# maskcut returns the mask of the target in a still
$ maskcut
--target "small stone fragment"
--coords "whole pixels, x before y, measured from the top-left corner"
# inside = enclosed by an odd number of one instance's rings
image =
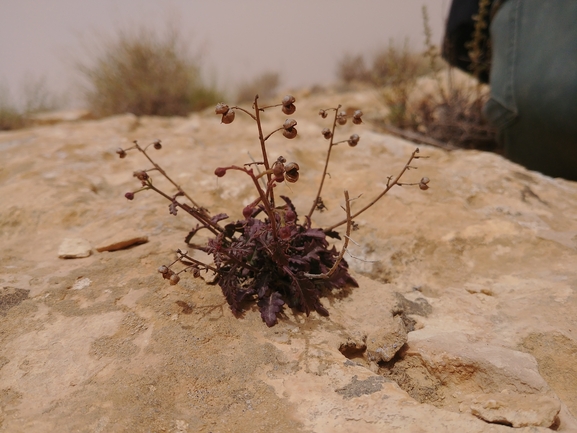
[[[369,334],[366,340],[366,356],[369,362],[376,362],[382,361],[389,362],[407,341],[407,331],[401,317],[397,315],[393,319],[390,327],[384,327]]]
[[[550,428],[555,422],[561,408],[560,401],[544,395],[509,393],[492,393],[477,396],[473,401],[470,408],[472,414],[488,422],[509,425],[515,428],[533,426]]]
[[[100,243],[100,245],[95,249],[99,252],[110,251],[115,251],[128,248],[135,245],[142,244],[148,242],[148,236],[138,233],[133,230],[126,230],[116,234]]]
[[[60,245],[58,253],[58,257],[64,259],[80,258],[84,258],[90,256],[91,252],[91,247],[90,243],[86,240],[81,238],[65,238]]]
[[[71,289],[74,290],[81,290],[85,288],[89,287],[92,282],[89,278],[80,278],[74,283]]]

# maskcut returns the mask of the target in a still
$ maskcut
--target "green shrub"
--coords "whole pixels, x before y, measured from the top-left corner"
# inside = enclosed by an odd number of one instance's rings
[[[158,115],[163,116],[182,115],[214,105],[222,96],[214,87],[208,86],[203,82],[200,71],[199,61],[190,54],[188,46],[177,31],[171,31],[166,37],[161,37],[148,28],[142,28],[134,33],[118,32],[116,39],[104,45],[104,50],[92,65],[80,64],[78,68],[90,84],[83,94],[88,106],[95,115],[102,116],[131,112],[136,115]]]

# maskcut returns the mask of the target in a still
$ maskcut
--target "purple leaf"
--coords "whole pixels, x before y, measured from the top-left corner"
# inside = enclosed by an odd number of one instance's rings
[[[260,310],[262,319],[264,320],[267,326],[271,327],[275,325],[277,320],[277,315],[281,310],[284,303],[279,292],[272,292],[271,294],[262,298],[258,301],[258,305]]]
[[[224,213],[220,213],[216,215],[215,215],[211,218],[211,222],[216,223],[217,223],[222,220],[229,218],[230,217],[226,214]]]

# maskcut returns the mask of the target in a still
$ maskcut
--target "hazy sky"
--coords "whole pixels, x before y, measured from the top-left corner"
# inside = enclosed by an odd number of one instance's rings
[[[335,82],[337,62],[345,53],[370,55],[380,47],[385,46],[392,37],[401,43],[407,36],[415,48],[422,49],[423,35],[421,7],[427,5],[435,42],[440,43],[444,21],[450,4],[449,0],[296,0],[287,1],[267,0],[48,0],[0,0],[0,86],[7,88],[14,99],[19,98],[26,83],[44,77],[49,88],[56,92],[73,91],[80,77],[74,69],[75,60],[91,58],[98,42],[114,35],[117,30],[147,26],[162,31],[169,22],[174,23],[191,42],[193,51],[202,55],[204,75],[222,88],[233,91],[236,85],[266,71],[280,72],[283,88]]]

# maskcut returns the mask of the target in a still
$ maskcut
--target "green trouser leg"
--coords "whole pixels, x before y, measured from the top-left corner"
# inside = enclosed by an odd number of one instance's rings
[[[551,176],[577,180],[577,0],[507,0],[499,9],[491,24],[491,37],[493,53],[490,78],[491,88],[491,98],[485,107],[485,114],[498,131],[498,139],[504,144],[506,157],[529,168]]]

